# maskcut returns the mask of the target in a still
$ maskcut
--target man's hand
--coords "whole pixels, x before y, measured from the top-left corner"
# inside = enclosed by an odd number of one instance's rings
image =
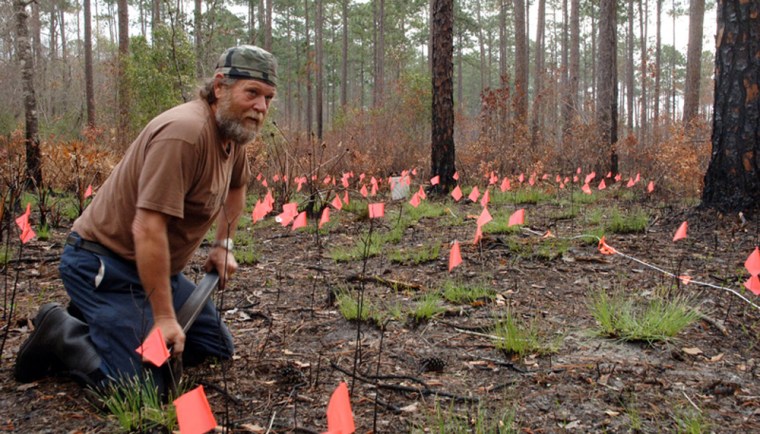
[[[160,328],[168,348],[171,348],[172,356],[175,357],[179,356],[183,352],[186,337],[184,331],[177,321],[175,317],[156,317],[154,320],[154,328]]]
[[[215,269],[218,273],[220,278],[219,284],[222,289],[226,283],[226,279],[237,271],[238,265],[234,257],[233,253],[222,246],[212,248],[204,265],[204,271],[209,272]]]

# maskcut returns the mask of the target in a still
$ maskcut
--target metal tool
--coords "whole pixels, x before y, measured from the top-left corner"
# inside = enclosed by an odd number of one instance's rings
[[[219,285],[219,274],[215,271],[208,272],[179,310],[177,313],[177,321],[186,334],[199,314],[206,304],[214,290]]]

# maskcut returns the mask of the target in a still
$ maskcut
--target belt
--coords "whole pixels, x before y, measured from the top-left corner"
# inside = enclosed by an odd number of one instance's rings
[[[125,259],[121,257],[107,248],[100,244],[96,242],[86,240],[79,237],[73,234],[69,234],[66,240],[66,244],[100,255],[124,261]]]

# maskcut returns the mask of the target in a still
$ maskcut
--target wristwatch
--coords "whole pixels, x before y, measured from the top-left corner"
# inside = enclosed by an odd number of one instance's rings
[[[227,239],[220,240],[216,240],[212,245],[212,247],[222,247],[226,249],[228,251],[232,251],[234,246],[233,240],[230,238],[225,238]]]

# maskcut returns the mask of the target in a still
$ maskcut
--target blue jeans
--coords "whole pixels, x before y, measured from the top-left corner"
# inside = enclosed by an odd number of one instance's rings
[[[114,379],[134,377],[151,364],[143,364],[136,350],[153,326],[153,318],[150,304],[139,278],[134,262],[120,259],[114,256],[102,256],[66,243],[61,259],[59,268],[64,286],[73,303],[81,312],[89,328],[90,337],[102,360],[100,370],[107,376]],[[196,360],[208,356],[230,359],[233,353],[232,336],[220,317],[213,303],[210,299],[187,332],[183,358]],[[180,273],[170,278],[175,312],[179,309],[197,286]],[[151,367],[155,381],[163,391],[164,380],[161,370]]]

